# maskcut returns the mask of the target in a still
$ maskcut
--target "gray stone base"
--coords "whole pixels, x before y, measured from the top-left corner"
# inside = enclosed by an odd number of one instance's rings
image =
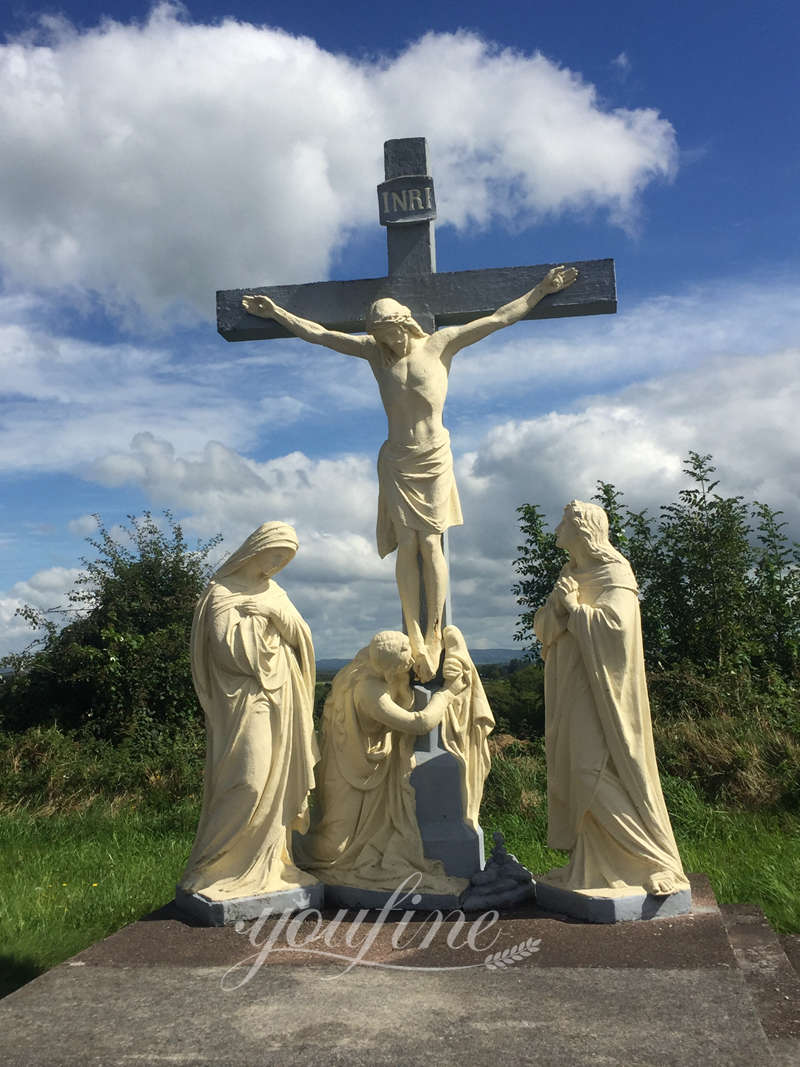
[[[466,823],[463,794],[463,768],[457,759],[444,748],[441,739],[441,725],[437,725],[429,734],[418,737],[415,746],[415,766],[411,774],[410,783],[415,792],[416,815],[425,856],[441,862],[448,876],[469,879],[485,865],[483,831],[474,829]],[[415,710],[423,710],[441,685],[430,683],[427,687],[414,685]]]
[[[325,887],[320,883],[309,886],[259,895],[221,900],[213,900],[199,893],[189,893],[177,887],[174,902],[179,909],[208,926],[220,926],[231,925],[240,920],[252,920],[265,915],[280,914],[285,911],[299,911],[309,908],[322,909]]]
[[[357,887],[330,884],[325,886],[325,904],[326,908],[369,909],[381,910],[396,895],[396,891],[371,890]],[[408,910],[429,911],[437,909],[452,910],[459,908],[459,897],[453,894],[420,893],[416,892],[410,894],[404,891],[392,906],[393,910]],[[415,897],[415,902],[411,903],[411,896]]]
[[[691,892],[688,888],[666,896],[657,896],[628,888],[620,890],[610,889],[575,891],[554,886],[542,881],[536,880],[535,885],[536,904],[543,909],[593,923],[615,923],[625,921],[669,917],[686,914],[691,911]]]

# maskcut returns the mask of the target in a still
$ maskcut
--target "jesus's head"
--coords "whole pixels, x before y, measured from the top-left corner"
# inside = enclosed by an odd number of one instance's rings
[[[414,337],[420,338],[426,335],[413,317],[409,308],[390,298],[382,298],[373,302],[368,311],[366,318],[366,328],[379,344],[386,346],[398,357],[407,354],[409,338]]]

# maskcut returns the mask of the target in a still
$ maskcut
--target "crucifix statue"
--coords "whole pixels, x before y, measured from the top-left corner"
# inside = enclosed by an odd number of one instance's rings
[[[460,350],[523,318],[609,313],[617,310],[612,260],[436,274],[433,231],[435,205],[424,138],[412,138],[385,142],[385,182],[378,187],[381,222],[387,226],[389,273],[387,278],[218,292],[218,329],[229,341],[293,335],[350,356],[367,359],[377,382],[388,421],[388,437],[378,457],[379,492],[377,540],[381,557],[397,549],[396,578],[417,677],[424,683],[435,676],[441,656],[448,569],[442,546],[442,533],[463,521],[454,476],[449,437],[442,420],[452,357]],[[421,619],[420,561],[427,619]]]

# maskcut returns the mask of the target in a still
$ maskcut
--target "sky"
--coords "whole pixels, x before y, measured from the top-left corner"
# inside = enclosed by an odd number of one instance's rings
[[[615,483],[631,507],[653,512],[677,495],[688,450],[713,454],[722,491],[781,508],[792,536],[800,540],[800,388],[798,381],[800,141],[794,107],[800,8],[775,2],[553,4],[408,2],[364,7],[351,2],[147,4],[93,0],[48,4],[9,1],[0,16],[0,654],[23,648],[34,636],[14,611],[26,602],[44,609],[64,607],[99,516],[115,531],[129,514],[171,509],[192,542],[223,533],[220,562],[261,522],[281,519],[297,526],[301,551],[279,579],[311,626],[318,657],[350,657],[378,630],[400,624],[392,558],[379,561],[374,538],[377,452],[385,436],[385,417],[367,365],[294,340],[228,343],[215,332],[215,290],[386,274],[385,231],[378,225],[375,186],[383,179],[382,146],[387,138],[426,136],[436,190],[438,270],[459,270],[614,257],[620,306],[617,315],[519,323],[455,357],[446,409],[465,524],[450,531],[453,616],[472,647],[511,647],[518,609],[511,591],[519,504],[536,503],[555,521],[567,500],[590,498],[599,479]]]

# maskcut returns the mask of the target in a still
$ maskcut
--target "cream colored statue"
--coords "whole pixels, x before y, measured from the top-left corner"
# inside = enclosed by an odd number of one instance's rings
[[[290,834],[307,826],[308,797],[319,755],[312,724],[315,677],[314,653],[309,628],[273,577],[295,556],[298,544],[294,528],[279,521],[261,525],[217,571],[195,610],[192,633],[192,669],[194,684],[207,721],[207,755],[203,804],[195,842],[179,886],[183,890],[217,900],[276,893],[316,884],[316,880],[293,864]]]
[[[449,527],[463,522],[454,476],[449,436],[442,419],[452,358],[459,350],[524,317],[543,297],[573,284],[578,274],[574,268],[554,267],[534,289],[491,314],[463,325],[445,327],[430,334],[424,332],[406,307],[387,297],[374,302],[367,313],[368,336],[356,336],[332,330],[289,313],[264,296],[246,295],[241,303],[250,314],[273,319],[304,340],[367,360],[377,381],[388,421],[388,437],[378,457],[379,494],[377,532],[378,550],[382,558],[397,548],[396,576],[405,623],[410,638],[417,677],[426,682],[437,672],[442,646],[442,621],[449,580],[440,535]],[[428,615],[424,637],[421,629],[418,556],[422,559],[422,572]]]
[[[446,626],[443,632],[444,654],[443,673],[446,684],[460,679],[459,690],[448,703],[441,720],[441,743],[458,761],[461,767],[463,808],[467,824],[474,830],[479,830],[479,812],[485,781],[491,766],[488,738],[494,727],[495,721],[476,668],[471,659],[462,632],[454,626]]]
[[[570,557],[546,603],[535,615],[534,626],[545,662],[546,746],[548,782],[548,845],[571,852],[568,865],[542,876],[545,883],[572,890],[619,889],[631,887],[661,896],[688,888],[663,798],[655,757],[643,655],[637,584],[628,561],[609,543],[607,513],[596,504],[573,501],[566,507],[557,534],[557,543]]]
[[[440,862],[425,858],[416,815],[414,790],[410,783],[415,738],[436,726],[471,683],[464,666],[457,656],[445,661],[448,680],[423,711],[413,711],[414,697],[408,680],[413,658],[408,637],[397,631],[382,631],[336,676],[323,713],[322,761],[318,773],[317,797],[310,832],[295,843],[297,860],[324,883],[391,892],[417,871],[422,875],[419,892],[459,894],[467,881],[448,877]]]

